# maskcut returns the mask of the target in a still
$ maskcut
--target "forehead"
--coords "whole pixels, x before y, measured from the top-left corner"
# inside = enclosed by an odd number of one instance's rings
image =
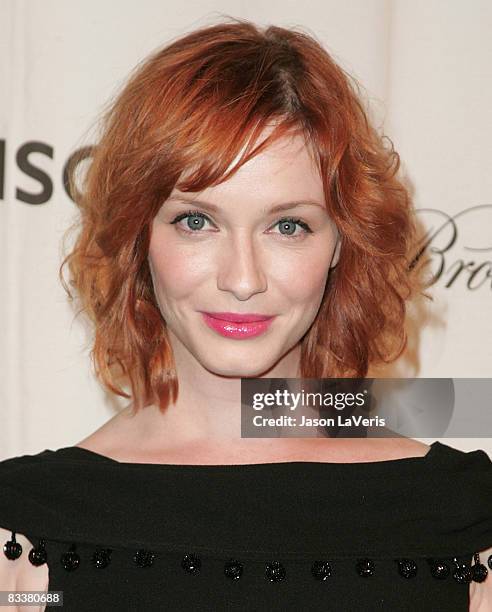
[[[283,136],[268,145],[261,151],[242,165],[225,181],[216,185],[210,186],[199,192],[188,192],[188,194],[199,193],[205,199],[206,194],[210,197],[233,196],[246,199],[250,202],[255,198],[272,200],[317,199],[323,200],[323,184],[315,158],[311,147],[302,134],[295,133]],[[243,148],[229,166],[227,171],[235,167],[243,152]],[[183,194],[177,187],[172,192],[171,197]],[[266,134],[262,133],[258,141],[263,140]],[[186,178],[192,170],[182,175]]]

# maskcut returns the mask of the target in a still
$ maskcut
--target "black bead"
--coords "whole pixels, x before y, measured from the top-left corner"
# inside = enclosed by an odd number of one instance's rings
[[[152,566],[155,558],[155,554],[151,551],[144,549],[138,549],[134,555],[133,559],[135,564],[140,567],[148,567]]]
[[[201,567],[201,560],[195,555],[190,553],[185,555],[181,561],[181,565],[184,570],[191,574],[196,574],[200,571]]]
[[[45,563],[46,563],[47,559],[47,552],[45,548],[45,541],[42,539],[40,539],[37,547],[32,547],[29,553],[28,558],[32,565],[36,566],[40,566]]]
[[[10,560],[15,560],[21,556],[22,552],[22,545],[16,541],[15,531],[11,535],[11,540],[6,541],[3,547],[4,555]]]
[[[492,570],[492,554],[488,557],[488,561],[487,562],[490,569]]]
[[[453,560],[455,564],[455,568],[453,572],[453,577],[458,583],[463,584],[469,584],[472,580],[472,574],[471,567],[465,564],[460,564],[455,557]]]
[[[108,566],[111,560],[110,556],[112,551],[111,549],[105,549],[97,548],[92,557],[92,561],[93,565],[97,568],[104,568]]]
[[[472,576],[472,580],[479,583],[483,582],[487,578],[488,572],[486,566],[480,563],[481,564],[476,564],[471,567]]]
[[[357,572],[360,576],[364,576],[364,577],[373,575],[375,571],[375,565],[373,561],[367,558],[359,559],[356,564],[356,568]]]
[[[224,565],[224,573],[226,577],[230,578],[235,580],[240,578],[243,572],[243,566],[238,560],[231,559]]]
[[[80,558],[76,551],[75,552],[76,545],[72,544],[69,550],[61,556],[60,561],[65,570],[72,571],[78,568],[80,564]]]
[[[319,560],[314,562],[311,568],[311,572],[314,577],[318,580],[325,580],[332,575],[332,569],[330,563],[327,561],[323,561]]]
[[[286,576],[286,571],[283,565],[278,561],[273,561],[265,565],[265,578],[272,582],[278,582],[284,580]]]
[[[417,574],[417,565],[414,560],[408,559],[397,559],[398,566],[398,570],[400,575],[407,579],[415,577]]]
[[[440,580],[444,579],[448,577],[450,573],[450,569],[448,565],[444,562],[437,560],[432,559],[428,559],[430,566],[431,575],[436,579],[440,579]]]
[[[483,582],[487,577],[488,571],[485,565],[480,562],[480,558],[479,553],[474,553],[474,564],[471,568],[472,576],[472,580],[478,583]]]

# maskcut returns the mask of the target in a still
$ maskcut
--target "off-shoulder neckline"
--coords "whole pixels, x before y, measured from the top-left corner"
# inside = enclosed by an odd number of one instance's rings
[[[78,446],[72,446],[62,447],[56,450],[47,450],[55,456],[78,460],[86,460],[124,467],[130,467],[140,469],[148,468],[149,469],[193,471],[231,472],[270,469],[284,469],[290,467],[324,467],[338,470],[375,469],[396,466],[427,464],[439,454],[449,447],[438,441],[434,441],[430,444],[426,455],[376,461],[362,462],[335,462],[291,460],[285,461],[273,461],[257,463],[227,464],[183,464],[161,463],[129,462],[120,461],[97,452]]]

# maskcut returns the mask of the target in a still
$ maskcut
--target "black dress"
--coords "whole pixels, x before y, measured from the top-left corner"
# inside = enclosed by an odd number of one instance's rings
[[[435,441],[426,456],[367,463],[341,463],[294,462],[236,465],[174,465],[122,463],[84,449],[69,447],[11,458],[0,462],[0,526],[13,532],[3,551],[7,557],[16,557],[15,533],[24,534],[35,547],[21,552],[34,562],[48,562],[50,590],[62,590],[65,611],[93,610],[194,612],[243,611],[317,611],[466,612],[469,608],[469,580],[492,580],[492,558],[471,556],[492,546],[492,462],[483,450],[465,452]]]

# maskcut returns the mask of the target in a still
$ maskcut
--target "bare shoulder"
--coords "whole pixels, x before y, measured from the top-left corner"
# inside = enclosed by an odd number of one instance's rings
[[[396,453],[401,452],[402,458],[409,457],[416,457],[425,456],[430,449],[430,445],[411,438],[398,438],[393,440],[392,447],[396,452]]]
[[[390,460],[395,459],[402,459],[426,456],[431,447],[427,444],[414,439],[401,437],[403,438],[391,438],[386,441],[386,445],[384,451],[385,457],[382,458]]]
[[[11,560],[6,557],[3,551],[3,547],[6,542],[11,539],[12,532],[4,528],[0,528],[0,541],[2,548],[2,552],[0,555],[0,590],[30,590],[47,591],[49,582],[48,567],[46,563],[39,566],[32,565],[28,558],[29,552],[34,545],[27,537],[20,533],[16,533],[16,540],[22,547],[22,554],[16,560]]]
[[[360,439],[354,438],[330,440],[323,455],[325,455],[327,460],[335,460],[349,462],[370,462],[387,461],[418,457],[423,457],[431,450],[429,445],[413,439],[401,437],[399,438],[374,438]]]
[[[132,422],[133,413],[130,406],[123,409],[92,433],[74,445],[104,455],[110,455],[119,454],[119,449],[129,445],[132,432]]]
[[[489,568],[486,579],[480,583],[474,581],[470,583],[469,591],[470,595],[470,603],[469,612],[490,612],[492,609],[492,578],[490,575],[491,572]],[[480,561],[487,569],[487,563],[490,556],[492,556],[492,548],[489,548],[479,553]],[[471,561],[473,564],[473,559]]]

